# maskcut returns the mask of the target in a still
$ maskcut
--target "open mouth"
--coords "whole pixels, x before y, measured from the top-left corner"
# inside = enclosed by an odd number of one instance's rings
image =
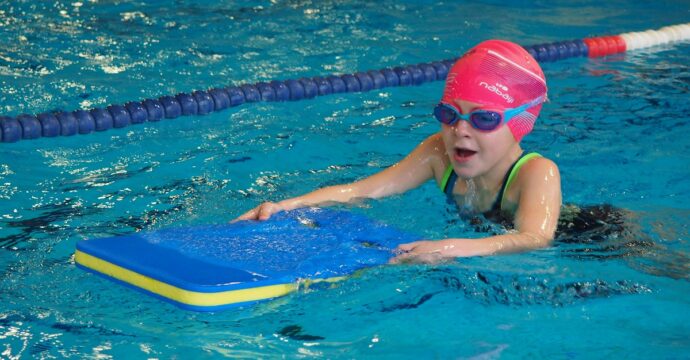
[[[470,157],[475,154],[476,154],[476,151],[468,149],[462,148],[455,148],[455,156],[460,159],[466,159]]]

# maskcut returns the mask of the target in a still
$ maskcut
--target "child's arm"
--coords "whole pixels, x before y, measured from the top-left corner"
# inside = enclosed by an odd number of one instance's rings
[[[557,167],[551,160],[540,158],[531,161],[524,165],[512,186],[519,188],[518,206],[515,214],[514,221],[516,232],[507,234],[478,239],[446,239],[438,241],[420,241],[402,245],[397,248],[402,254],[392,259],[392,263],[407,262],[432,262],[447,258],[489,255],[525,251],[548,246],[554,238],[561,206],[561,198],[560,175]]]
[[[444,150],[439,135],[432,135],[416,147],[411,153],[398,163],[380,172],[361,180],[351,183],[322,188],[303,195],[278,202],[266,202],[240,216],[235,220],[266,220],[273,214],[280,211],[312,206],[323,206],[335,203],[349,203],[360,199],[379,198],[404,192],[418,186],[434,176],[434,163],[441,163]]]

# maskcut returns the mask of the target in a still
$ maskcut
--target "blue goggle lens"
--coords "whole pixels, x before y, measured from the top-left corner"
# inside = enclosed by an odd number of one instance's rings
[[[501,123],[503,118],[500,113],[493,111],[487,111],[481,110],[470,113],[469,116],[463,116],[457,112],[457,110],[450,106],[445,104],[438,104],[434,110],[434,115],[437,120],[448,125],[452,125],[460,119],[465,119],[469,121],[474,128],[485,131],[495,130]]]
[[[434,115],[438,121],[448,125],[452,125],[458,119],[456,110],[444,105],[440,104],[434,108]]]
[[[487,131],[496,129],[500,125],[502,121],[502,117],[500,113],[492,111],[477,111],[470,114],[470,121],[473,126],[477,129]]]

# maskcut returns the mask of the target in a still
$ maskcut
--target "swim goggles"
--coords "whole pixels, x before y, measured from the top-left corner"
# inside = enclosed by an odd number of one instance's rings
[[[508,122],[512,118],[528,109],[544,102],[544,95],[518,107],[503,109],[493,109],[487,108],[475,110],[467,114],[461,114],[456,107],[456,106],[444,103],[439,103],[434,109],[434,116],[440,122],[449,125],[453,125],[460,119],[467,121],[475,128],[482,131],[492,131],[496,129],[501,125]]]

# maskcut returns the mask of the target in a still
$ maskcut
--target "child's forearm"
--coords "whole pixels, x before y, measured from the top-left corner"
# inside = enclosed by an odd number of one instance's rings
[[[354,187],[350,184],[343,185],[339,185],[322,188],[303,195],[278,202],[278,205],[285,210],[290,210],[304,207],[328,205],[331,203],[348,203],[354,200],[358,197]]]
[[[447,239],[439,241],[439,245],[438,249],[441,255],[445,257],[458,257],[479,256],[512,253],[532,250],[549,246],[552,240],[544,236],[532,233],[520,232],[522,233],[512,233],[477,239]]]

